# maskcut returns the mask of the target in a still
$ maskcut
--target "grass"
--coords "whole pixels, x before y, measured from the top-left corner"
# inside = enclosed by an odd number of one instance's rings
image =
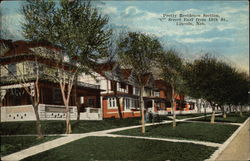
[[[110,129],[115,128],[128,126],[137,125],[139,124],[139,119],[141,118],[130,118],[126,119],[108,119],[97,121],[81,120],[77,123],[76,121],[71,121],[72,129],[73,133],[83,133],[102,130]],[[25,121],[23,122],[1,122],[0,133],[0,135],[15,135],[32,134],[36,134],[36,126],[35,121]],[[65,132],[65,121],[55,121],[49,120],[51,121],[41,121],[42,125],[42,129],[44,134],[64,134]]]
[[[169,138],[184,139],[191,140],[206,141],[218,143],[222,143],[228,139],[232,134],[239,126],[235,125],[227,125],[215,124],[199,123],[195,123],[179,122],[175,128],[172,127],[172,124],[165,124],[150,126],[146,127],[146,133],[144,134],[141,133],[141,128],[138,128],[127,130],[116,132],[113,134],[118,134],[125,135],[153,137],[164,138]]]
[[[228,116],[225,118],[222,117],[224,116],[216,116],[215,118],[215,122],[222,122],[237,123],[243,123],[250,115],[250,113],[245,112],[244,114],[243,112],[243,117],[239,117],[241,116],[237,113],[238,114],[234,113],[230,113],[226,115]],[[211,116],[204,118],[194,119],[191,121],[204,121],[209,122],[211,118]]]
[[[42,139],[38,139],[34,136],[1,136],[1,156],[6,156],[4,155],[10,154],[35,145],[40,144],[44,142],[58,138],[57,136],[47,136]]]
[[[70,143],[30,157],[24,159],[24,161],[53,161],[57,161],[68,160],[72,161],[99,160],[133,160],[164,161],[168,160],[175,161],[201,161],[208,158],[217,148],[185,143],[176,143],[160,141],[139,139],[125,138],[98,137],[97,137],[88,137]]]

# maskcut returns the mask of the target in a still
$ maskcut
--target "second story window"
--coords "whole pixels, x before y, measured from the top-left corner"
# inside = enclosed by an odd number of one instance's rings
[[[114,81],[110,81],[111,83],[110,82],[111,86],[111,90],[114,91],[117,89],[116,84],[118,84]]]
[[[139,97],[140,92],[139,88],[135,87],[133,89],[133,93],[134,95],[138,95]]]
[[[128,92],[127,85],[124,83],[120,83],[116,84],[118,85],[118,90],[116,91],[123,92],[127,93]]]
[[[17,71],[16,66],[16,64],[9,64],[8,67],[9,74],[12,75],[12,74],[16,75]]]
[[[154,96],[156,97],[160,97],[160,92],[158,91],[154,91]]]

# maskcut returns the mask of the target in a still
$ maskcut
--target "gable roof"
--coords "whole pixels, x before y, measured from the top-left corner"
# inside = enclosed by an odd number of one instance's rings
[[[59,51],[60,49],[60,48],[55,46],[48,42],[43,41],[43,42],[25,41],[21,40],[17,41],[7,40],[1,39],[0,42],[1,47],[5,45],[5,46],[9,48],[10,49],[0,55],[0,57],[13,56],[30,53],[34,53],[33,52],[30,48],[39,47],[45,47],[45,48],[54,50]]]

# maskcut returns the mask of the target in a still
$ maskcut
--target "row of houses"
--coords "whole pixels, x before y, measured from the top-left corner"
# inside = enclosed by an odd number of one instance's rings
[[[30,98],[24,88],[34,88],[34,82],[36,78],[35,73],[35,63],[39,63],[39,70],[41,73],[39,76],[40,101],[39,108],[39,115],[42,120],[61,119],[65,119],[65,109],[59,84],[51,79],[51,75],[56,76],[57,67],[66,70],[69,65],[66,60],[62,66],[56,65],[55,60],[60,54],[60,49],[46,42],[40,43],[22,41],[0,40],[1,49],[0,58],[1,69],[0,78],[1,100],[1,121],[35,120],[34,111],[32,107]],[[116,62],[96,63],[90,74],[81,74],[77,76],[76,86],[72,90],[69,103],[71,115],[71,119],[76,119],[78,111],[80,114],[80,119],[91,119],[118,118],[120,112],[123,118],[134,117],[140,117],[139,100],[139,89],[133,81],[133,70],[129,69],[122,69]],[[143,97],[146,111],[150,111],[159,114],[171,114],[171,87],[165,82],[150,75],[151,83],[145,87]],[[194,111],[194,102],[186,102],[183,95],[175,94],[176,103],[174,107],[175,111]],[[120,110],[118,110],[118,103],[120,106]]]

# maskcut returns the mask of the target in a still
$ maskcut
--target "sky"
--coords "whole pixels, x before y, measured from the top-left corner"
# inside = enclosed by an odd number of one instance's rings
[[[183,57],[188,60],[192,60],[198,58],[201,54],[210,53],[238,68],[239,70],[249,72],[249,1],[164,1],[130,1],[103,1],[103,3],[97,3],[96,5],[100,12],[109,16],[109,25],[115,32],[132,31],[142,32],[157,37],[166,49],[174,49],[180,52]],[[19,11],[23,1],[5,1],[0,4],[0,8],[3,14],[1,18],[1,29],[8,29],[12,34],[10,38],[14,37],[14,39],[24,39],[22,38],[20,21],[21,22],[25,21]],[[196,25],[197,20],[195,16],[193,20],[185,21],[183,16],[179,22],[180,23],[186,23],[183,25],[177,25],[175,20],[171,22],[169,18],[179,18],[180,14],[185,15],[190,19],[189,14],[201,16],[197,17],[205,20],[203,25]],[[209,21],[209,17],[204,17],[204,14],[218,19],[218,21]],[[176,15],[176,17],[169,17],[172,15]],[[217,17],[212,16],[217,15]]]

